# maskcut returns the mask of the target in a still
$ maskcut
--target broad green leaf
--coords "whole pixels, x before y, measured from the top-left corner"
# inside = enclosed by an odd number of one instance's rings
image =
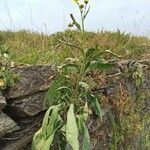
[[[39,131],[36,132],[33,138],[32,149],[35,150],[49,150],[51,145],[53,141],[54,135],[57,130],[60,126],[60,121],[59,117],[58,112],[60,108],[59,104],[58,106],[53,106],[48,109],[44,117],[43,121],[42,126],[39,130]]]
[[[90,57],[91,59],[94,54],[95,54],[96,50],[95,48],[89,48],[91,49],[86,49],[86,55],[85,53],[86,59],[86,61],[90,59]]]
[[[76,64],[70,63],[71,64],[66,64],[61,67],[61,69],[65,69],[74,68],[79,72],[80,70],[80,66]]]
[[[89,93],[87,94],[87,98],[93,108],[98,116],[99,116],[99,117],[102,121],[103,111],[101,109],[100,104],[98,100],[93,94]]]
[[[97,62],[91,63],[90,68],[90,70],[104,70],[112,68],[114,65],[109,63],[103,63],[99,62],[95,61]]]
[[[59,107],[61,106],[57,106],[55,107],[54,107],[49,117],[48,123],[46,131],[46,135],[49,137],[53,132],[55,128],[56,129],[58,127],[58,123],[60,123],[59,117],[58,116],[58,112],[60,108]]]
[[[69,110],[67,114],[67,118],[66,131],[66,138],[68,142],[71,146],[73,150],[79,150],[79,142],[78,138],[79,136],[78,129],[75,116],[74,111],[74,106],[75,105],[71,104]]]
[[[79,116],[77,117],[78,121],[78,126],[82,135],[83,135],[82,148],[82,150],[89,150],[90,148],[90,138],[89,134],[88,129],[85,124],[85,121],[82,116]]]
[[[59,126],[55,127],[53,131],[46,140],[41,150],[49,150],[54,138],[55,133],[60,126],[58,125]]]
[[[53,84],[50,86],[48,91],[45,97],[44,104],[44,108],[46,108],[50,106],[50,104],[52,104],[54,102],[53,95],[55,91],[56,90],[61,86],[62,86],[63,83],[65,79],[65,77],[61,76],[63,77],[61,77],[57,80],[55,80]]]
[[[54,135],[57,129],[57,127],[46,140],[42,135],[41,137],[42,133],[43,135],[42,130],[39,130],[35,135],[33,139],[32,148],[32,150],[49,150],[51,145],[53,141]]]
[[[52,110],[56,108],[56,106],[51,106],[47,111],[44,117],[42,124],[42,129],[41,127],[42,131],[42,132],[46,139],[47,132],[47,128],[49,121],[50,114]]]
[[[53,131],[46,141],[45,141],[41,150],[50,150],[50,147],[53,141],[54,136],[55,132],[56,131]]]
[[[90,138],[89,134],[88,129],[85,125],[84,121],[82,121],[83,131],[84,134],[83,135],[82,150],[89,150],[90,148]]]
[[[42,129],[39,129],[35,134],[33,138],[32,146],[32,150],[41,150],[42,146],[44,145],[45,139],[42,132]]]

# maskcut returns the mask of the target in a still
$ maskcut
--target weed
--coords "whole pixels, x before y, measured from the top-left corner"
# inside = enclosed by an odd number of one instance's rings
[[[99,45],[101,51],[104,50],[109,49],[113,52],[117,54],[122,56],[122,59],[139,59],[137,60],[145,59],[149,59],[150,55],[150,41],[148,38],[144,37],[138,37],[123,33],[122,34],[119,30],[116,32],[103,31],[95,33],[93,32],[89,32],[85,31],[84,34],[84,38],[82,38],[82,34],[79,34],[79,31],[73,31],[67,30],[64,32],[59,32],[55,34],[51,35],[44,35],[43,33],[39,33],[28,31],[23,30],[21,31],[14,32],[8,31],[0,31],[0,45],[6,45],[6,47],[11,47],[10,51],[12,55],[12,60],[15,62],[30,64],[51,64],[58,65],[58,64],[63,62],[63,60],[69,57],[79,56],[78,52],[75,48],[74,51],[75,56],[73,54],[70,47],[60,44],[54,37],[54,36],[58,39],[64,39],[65,37],[65,40],[75,44],[80,44],[76,41],[80,41],[84,40],[85,41],[81,43],[81,46],[85,49],[88,47],[94,47],[96,44]],[[107,55],[107,59],[111,58],[109,57],[111,56]]]
[[[73,49],[76,49],[80,55],[80,57],[68,58],[63,65],[57,67],[59,75],[51,87],[50,87],[45,100],[44,107],[48,109],[45,115],[41,129],[36,133],[33,139],[33,144],[32,149],[39,150],[41,149],[48,150],[53,147],[56,149],[65,149],[70,147],[74,150],[79,150],[79,143],[82,142],[81,146],[83,150],[88,150],[90,147],[90,138],[87,126],[86,125],[91,113],[98,116],[98,117],[102,122],[102,117],[103,113],[98,98],[93,95],[91,91],[91,84],[88,84],[86,78],[88,73],[94,70],[104,70],[112,67],[113,65],[103,61],[102,56],[106,53],[110,53],[113,55],[109,50],[101,52],[97,46],[89,48],[83,49],[82,46],[75,45],[69,42],[63,40],[57,39],[60,43],[68,46],[72,48],[72,53],[74,53]],[[80,11],[87,5],[87,1],[85,2],[85,6],[81,6],[78,2],[76,2],[79,7]],[[84,30],[83,26],[79,33],[84,36]],[[82,141],[79,141],[79,136],[80,138],[82,134]],[[57,141],[53,139],[57,137]]]
[[[112,107],[112,111],[110,114],[110,121],[111,127],[110,125],[111,138],[110,149],[114,150],[123,149],[133,149],[139,147],[140,149],[144,149],[148,148],[149,144],[148,140],[149,136],[149,129],[147,129],[149,123],[149,119],[144,118],[149,115],[145,114],[141,114],[144,103],[144,98],[145,100],[146,94],[147,93],[143,93],[142,95],[139,93],[135,94],[137,95],[136,101],[133,101],[132,97],[130,94],[130,92],[124,89],[120,83],[119,91],[114,99],[110,104]],[[138,139],[138,138],[140,134],[140,139]],[[143,97],[143,94],[144,94],[145,97]],[[143,139],[141,138],[142,136],[143,138]]]
[[[1,91],[7,88],[8,87],[12,86],[14,83],[14,78],[13,74],[10,69],[11,69],[11,62],[10,55],[8,50],[5,46],[1,46],[0,49],[0,91]]]

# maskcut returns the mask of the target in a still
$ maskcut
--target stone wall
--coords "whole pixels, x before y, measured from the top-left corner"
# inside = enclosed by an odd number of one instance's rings
[[[44,98],[49,87],[56,75],[56,71],[50,66],[27,66],[22,67],[12,68],[13,72],[18,75],[18,79],[16,84],[12,87],[3,92],[0,97],[0,150],[16,150],[31,149],[30,145],[34,134],[38,129],[41,125],[42,119],[45,112],[43,109],[43,104]],[[102,79],[99,80],[99,87],[96,87],[93,91],[93,93],[100,93],[104,95],[111,100],[115,95],[120,83],[130,92],[134,100],[136,96],[137,91],[150,91],[150,61],[132,61],[128,60],[119,62],[111,61],[114,65],[113,69],[106,72],[104,76],[100,75]],[[105,142],[106,144],[108,139],[107,135],[108,131],[107,126],[107,114],[112,107],[107,107],[104,111],[105,113],[104,118],[104,123],[100,123],[93,115],[93,120],[90,120],[88,125],[91,138],[91,149],[100,150],[100,144],[105,150]],[[142,70],[144,79],[142,82],[142,84],[137,87],[133,75],[137,70],[139,63]],[[149,111],[150,101],[149,93],[144,100],[143,110]],[[92,77],[96,78],[95,76]],[[102,80],[105,79],[105,81]]]

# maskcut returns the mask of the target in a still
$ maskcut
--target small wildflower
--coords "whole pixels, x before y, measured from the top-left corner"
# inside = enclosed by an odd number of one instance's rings
[[[87,4],[88,4],[89,0],[84,0],[84,3]]]

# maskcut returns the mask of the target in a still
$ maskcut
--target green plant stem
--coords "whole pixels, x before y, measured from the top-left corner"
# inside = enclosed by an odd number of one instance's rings
[[[83,53],[82,60],[83,58],[82,62],[84,63],[82,63],[80,71],[78,76],[77,77],[75,85],[75,89],[71,97],[71,99],[73,99],[75,100],[74,103],[76,102],[77,104],[79,101],[79,97],[76,98],[78,99],[75,99],[73,98],[77,95],[79,95],[78,91],[79,87],[79,82],[82,81],[82,77],[84,76],[85,72],[85,67],[86,63],[85,58],[85,54],[84,50],[82,50]]]
[[[83,9],[79,7],[81,6],[78,4],[79,10],[80,10],[81,20],[81,30],[83,35],[85,31],[84,26],[84,16]]]

